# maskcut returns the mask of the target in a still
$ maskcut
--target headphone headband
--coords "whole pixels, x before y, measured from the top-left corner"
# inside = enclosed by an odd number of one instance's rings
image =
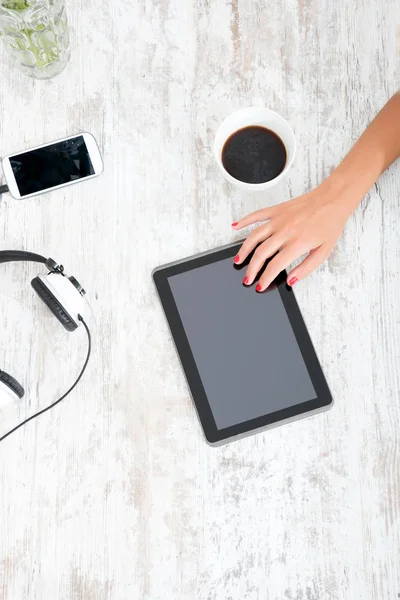
[[[29,252],[23,251],[9,250],[0,251],[0,263],[15,262],[34,262],[38,263],[45,264],[48,269],[50,273],[58,273],[63,275],[64,271],[64,268],[51,258],[48,259],[41,255]]]
[[[0,263],[4,263],[18,261],[36,262],[39,263],[46,264],[48,259],[38,254],[33,253],[24,251],[10,250],[4,250],[0,252]]]

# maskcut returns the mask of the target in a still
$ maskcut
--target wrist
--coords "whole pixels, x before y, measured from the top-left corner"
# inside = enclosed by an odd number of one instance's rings
[[[341,172],[339,167],[321,184],[323,194],[327,201],[335,205],[342,210],[346,217],[350,216],[361,202],[372,185],[374,181],[371,182],[365,178],[352,176],[348,173]]]

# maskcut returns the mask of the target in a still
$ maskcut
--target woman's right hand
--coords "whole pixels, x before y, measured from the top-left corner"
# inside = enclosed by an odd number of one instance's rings
[[[257,247],[249,264],[243,281],[244,285],[251,285],[267,259],[276,254],[264,270],[256,287],[259,292],[265,290],[280,273],[301,256],[308,255],[288,275],[287,282],[291,286],[311,274],[328,256],[342,233],[345,224],[350,214],[347,207],[348,203],[342,200],[339,188],[331,183],[328,179],[313,191],[284,203],[252,213],[232,225],[235,231],[258,222],[266,222],[253,230],[242,246],[234,260],[235,264],[241,264],[252,251]]]

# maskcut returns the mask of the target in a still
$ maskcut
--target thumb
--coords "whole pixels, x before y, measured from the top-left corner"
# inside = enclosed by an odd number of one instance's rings
[[[327,259],[330,253],[330,249],[327,245],[323,245],[315,249],[311,250],[307,257],[296,267],[289,273],[287,279],[287,283],[291,286],[295,285],[299,281],[304,279],[308,276],[319,266]]]

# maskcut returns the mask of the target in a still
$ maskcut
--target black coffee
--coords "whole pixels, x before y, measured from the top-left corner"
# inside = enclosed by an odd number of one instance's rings
[[[283,170],[285,166],[287,158],[286,148],[279,136],[269,129],[259,126],[249,126],[235,132],[228,138],[223,147],[222,154],[222,163],[225,169],[232,177],[243,182],[255,184],[267,182],[277,177]]]

